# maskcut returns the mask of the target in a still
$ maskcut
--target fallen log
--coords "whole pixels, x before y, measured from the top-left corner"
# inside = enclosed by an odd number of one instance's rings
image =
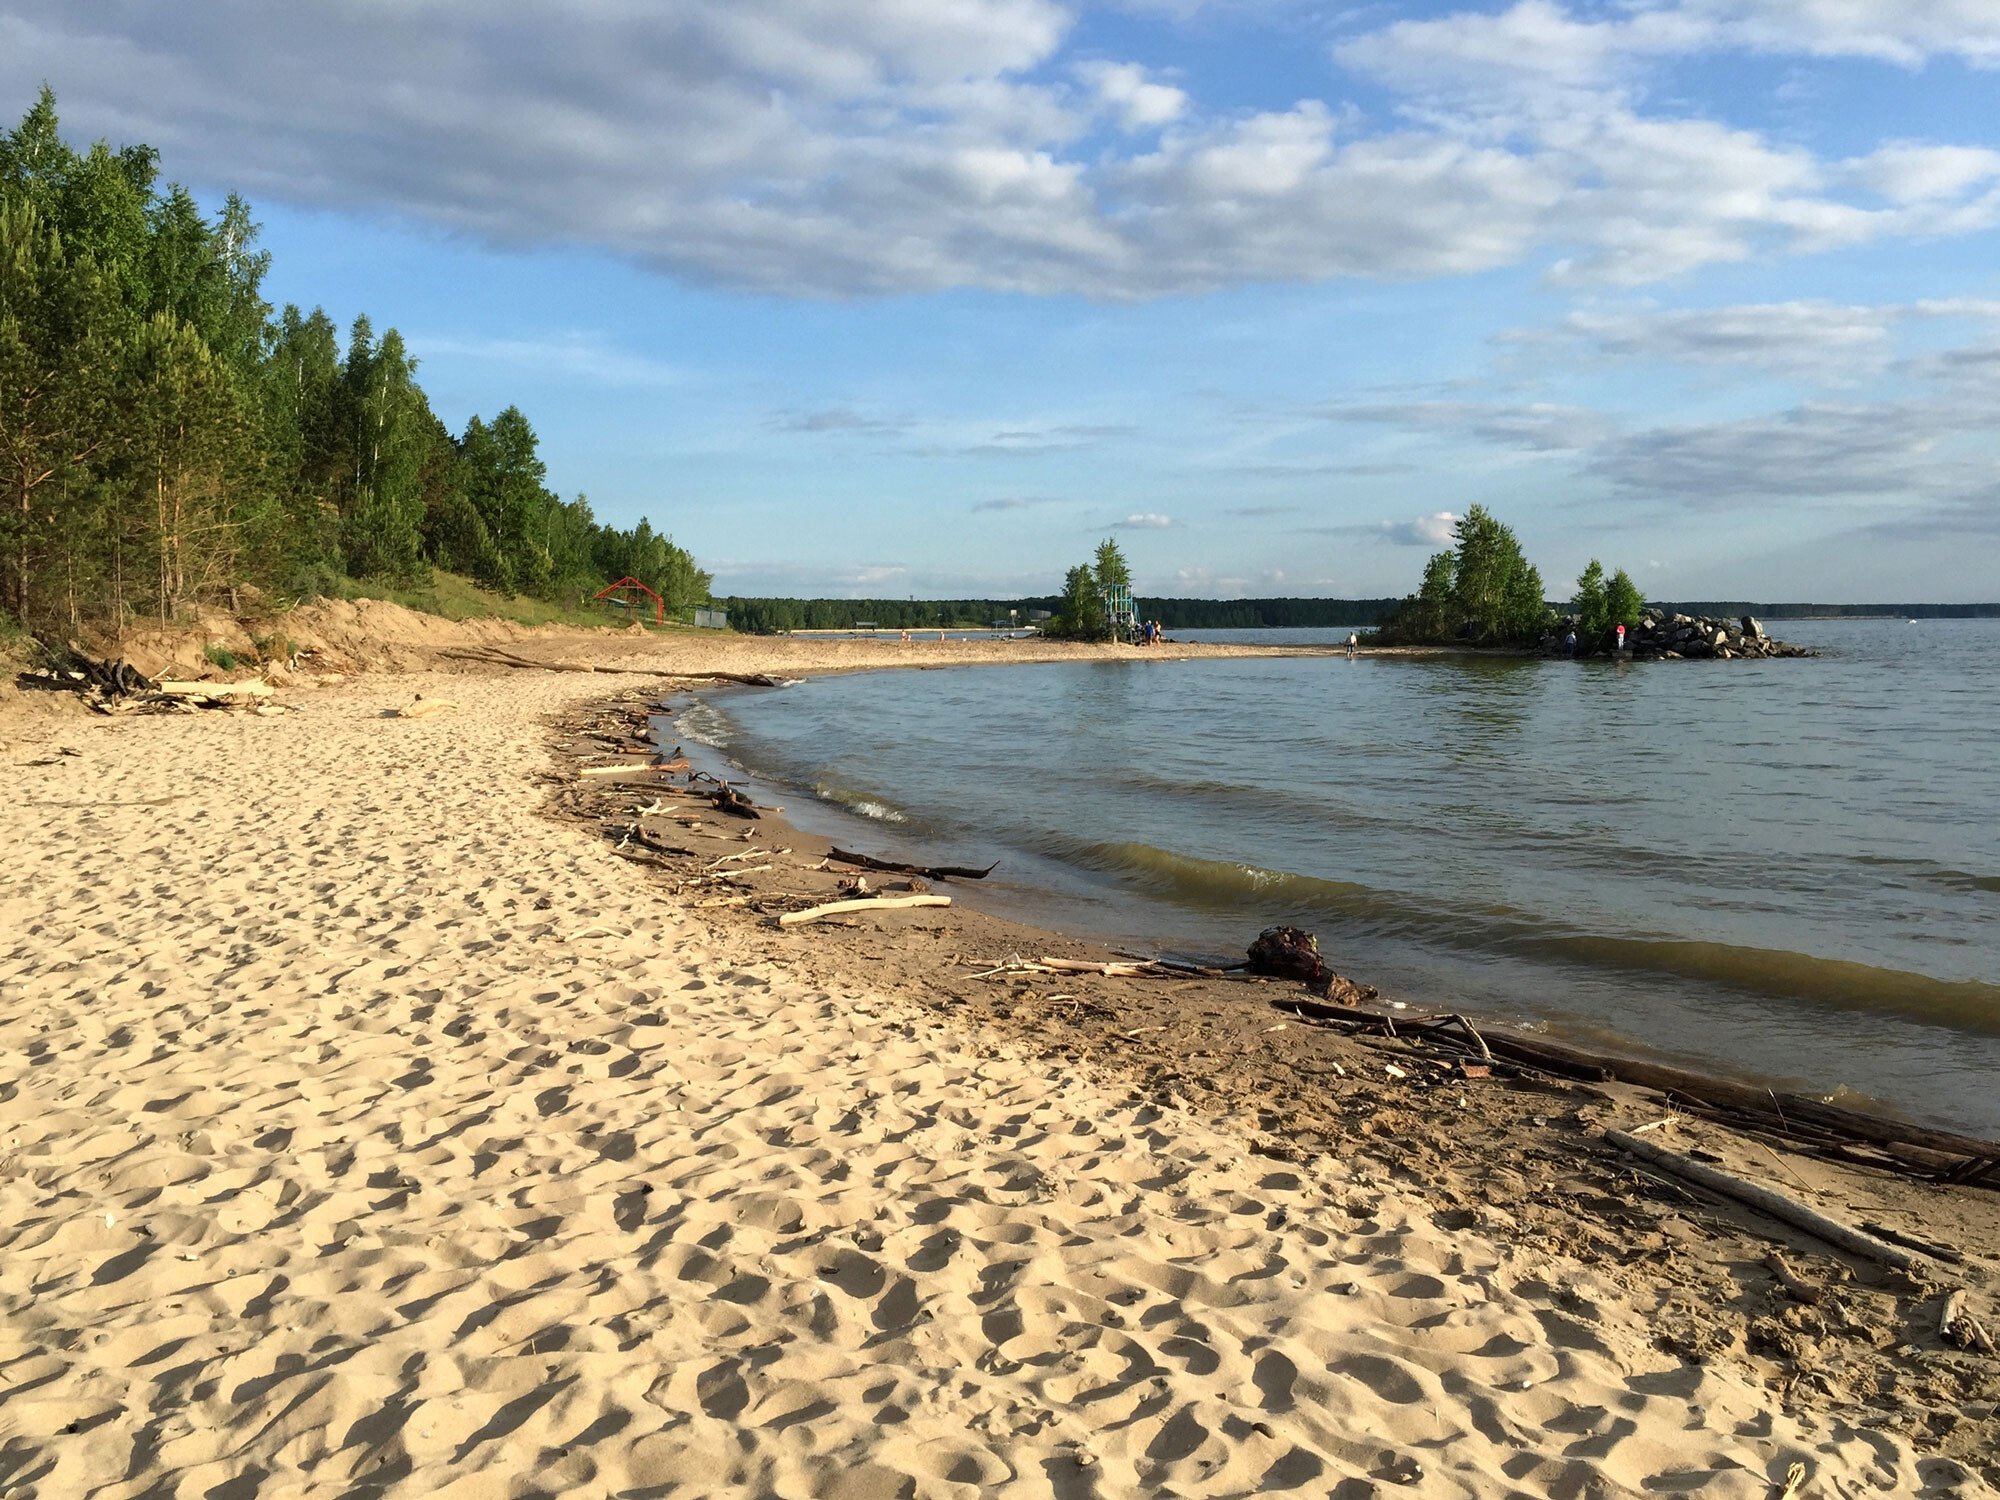
[[[763,673],[737,673],[722,671],[696,672],[676,671],[664,674],[681,680],[727,682],[741,685],[776,688],[794,684],[802,679],[785,678]]]
[[[153,696],[186,701],[227,701],[270,698],[274,693],[273,687],[259,678],[236,682],[159,681]]]
[[[837,901],[781,915],[778,920],[781,927],[791,927],[806,924],[830,916],[849,912],[920,907],[947,907],[952,904],[951,897],[933,894],[919,894],[910,896],[876,897]]]
[[[1743,1204],[1847,1252],[1908,1272],[1926,1272],[1932,1268],[1930,1258],[1894,1245],[1826,1215],[1786,1195],[1695,1160],[1624,1131],[1605,1130],[1604,1139],[1621,1150],[1721,1196]]]
[[[982,869],[969,867],[941,866],[926,866],[880,859],[831,846],[828,851],[829,858],[844,863],[878,871],[914,875],[926,878],[951,878],[984,879],[997,866],[997,862]]]

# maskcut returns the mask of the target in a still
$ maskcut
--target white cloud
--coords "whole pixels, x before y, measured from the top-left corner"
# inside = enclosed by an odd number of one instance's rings
[[[1113,523],[1114,529],[1171,529],[1176,524],[1170,516],[1158,513],[1136,513],[1127,515],[1122,521]]]
[[[1601,308],[1569,314],[1554,332],[1519,330],[1504,335],[1501,342],[1529,347],[1551,343],[1584,344],[1601,358],[1711,367],[1737,367],[1825,386],[1853,385],[1885,373],[1899,364],[1926,378],[1941,378],[1981,363],[1989,345],[1933,350],[1913,361],[1899,355],[1896,336],[1905,326],[1927,322],[2000,322],[2000,303],[1976,299],[1942,299],[1902,304],[1849,305],[1816,300],[1664,310],[1655,308]]]
[[[14,0],[0,23],[0,87],[25,100],[47,76],[78,133],[157,143],[172,173],[339,211],[386,212],[507,245],[569,243],[607,250],[679,277],[785,295],[872,295],[964,287],[1115,298],[1188,293],[1249,281],[1433,277],[1548,261],[1567,280],[1636,284],[1755,256],[1808,253],[1898,236],[1963,234],[2000,222],[2000,155],[1975,145],[1905,141],[1841,162],[1708,118],[1646,107],[1644,74],[1656,58],[1731,47],[1906,60],[1939,54],[2000,60],[2000,6],[1976,0],[1686,0],[1607,10],[1532,0],[1350,34],[1337,56],[1400,91],[1403,110],[1385,125],[1330,95],[1279,108],[1211,110],[1134,59],[1067,57],[1076,9],[1048,0],[687,0],[669,6],[432,0],[418,7],[345,0],[293,7],[234,0],[167,8],[141,0]],[[1138,136],[1104,144],[1108,116]]]
[[[1188,96],[1180,89],[1151,80],[1143,68],[1131,63],[1091,62],[1078,68],[1079,76],[1094,89],[1101,104],[1118,116],[1127,130],[1139,130],[1165,125],[1180,117],[1188,109]]]
[[[1419,546],[1436,548],[1448,545],[1454,540],[1454,528],[1460,517],[1449,511],[1436,511],[1402,522],[1381,521],[1378,531],[1383,538],[1398,545]]]
[[[1843,165],[1857,183],[1893,202],[1906,205],[1958,199],[2000,178],[2000,151],[1981,148],[1892,143]]]

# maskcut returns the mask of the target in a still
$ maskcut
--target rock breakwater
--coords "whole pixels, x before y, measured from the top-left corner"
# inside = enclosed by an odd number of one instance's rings
[[[1749,614],[1731,619],[1647,610],[1624,640],[1624,653],[1638,659],[1716,659],[1806,657],[1817,655],[1812,649],[1775,640],[1767,633],[1761,621]],[[1546,644],[1552,654],[1599,655],[1613,654],[1608,650],[1590,650],[1575,644],[1572,627],[1565,625]]]

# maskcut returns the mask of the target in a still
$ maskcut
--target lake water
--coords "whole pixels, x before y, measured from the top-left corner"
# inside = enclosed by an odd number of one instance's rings
[[[1620,1037],[1687,1061],[1708,1061],[1819,1092],[1848,1089],[1936,1123],[2000,1134],[2000,621],[1788,621],[1774,632],[1825,652],[1811,660],[1641,663],[1344,656],[1179,663],[1138,651],[1131,662],[879,673],[821,679],[781,692],[714,695],[675,723],[780,789],[790,816],[879,853],[1002,866],[978,899],[1044,925],[1186,953],[1240,954],[1261,928],[1281,921],[1312,929],[1337,969],[1397,999],[1531,1021],[1570,1035]],[[1208,633],[1213,640],[1345,641],[1344,631]]]

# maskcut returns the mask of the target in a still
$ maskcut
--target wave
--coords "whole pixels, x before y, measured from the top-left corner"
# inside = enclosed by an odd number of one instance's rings
[[[728,749],[735,741],[734,727],[726,716],[705,702],[694,700],[684,705],[668,721],[675,737],[718,749]]]
[[[876,794],[858,791],[822,780],[815,780],[808,784],[813,794],[821,800],[840,807],[846,811],[866,818],[893,823],[907,822],[907,813]]]
[[[1319,920],[1339,923],[1346,936],[1391,936],[1435,947],[1596,971],[1694,982],[1751,995],[1904,1018],[2000,1036],[2000,985],[1978,980],[1950,979],[1788,950],[1666,937],[1594,933],[1536,914],[1491,903],[1430,904],[1394,891],[1237,862],[1202,859],[1136,842],[1073,844],[1059,857],[1141,887],[1141,893],[1205,912],[1256,911],[1260,920]]]

